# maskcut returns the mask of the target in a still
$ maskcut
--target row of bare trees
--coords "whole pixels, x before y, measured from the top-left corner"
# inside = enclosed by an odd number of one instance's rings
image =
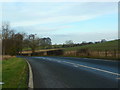
[[[2,49],[3,55],[15,55],[19,52],[22,51],[22,44],[24,36],[24,34],[22,33],[15,33],[15,31],[11,29],[10,30],[10,26],[9,23],[3,23],[2,28]]]
[[[51,45],[51,39],[49,38],[40,38],[35,36],[37,35],[33,34],[27,35],[28,34],[17,32],[17,33],[13,30],[10,28],[10,24],[8,23],[3,23],[2,26],[2,54],[5,55],[16,55],[21,52],[22,52],[23,48],[31,48],[32,52],[34,53],[38,46],[39,47],[41,45],[45,46],[46,45],[48,44]]]

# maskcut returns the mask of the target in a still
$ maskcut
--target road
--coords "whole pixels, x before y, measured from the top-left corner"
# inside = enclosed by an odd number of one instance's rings
[[[68,57],[25,57],[28,61],[30,64],[32,68],[33,74],[33,78],[34,88],[118,88],[119,82],[118,82],[120,79],[120,75],[118,69],[118,65],[120,62],[116,61],[103,60],[99,59],[78,58]]]

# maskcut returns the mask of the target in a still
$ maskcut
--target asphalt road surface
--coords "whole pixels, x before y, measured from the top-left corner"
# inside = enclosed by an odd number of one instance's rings
[[[112,61],[99,59],[78,58],[66,57],[25,57],[28,61],[30,64],[32,68],[33,74],[33,78],[34,88],[118,88],[119,84],[120,76],[118,69],[118,66],[120,62],[116,61]]]

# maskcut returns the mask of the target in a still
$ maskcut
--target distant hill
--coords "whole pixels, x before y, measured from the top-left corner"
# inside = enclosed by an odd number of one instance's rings
[[[103,51],[108,50],[109,51],[118,50],[118,43],[120,40],[120,39],[118,40],[108,41],[106,42],[94,44],[85,45],[83,46],[79,46],[67,48],[63,49],[66,51],[74,51],[80,49],[86,48],[90,50],[99,51]]]

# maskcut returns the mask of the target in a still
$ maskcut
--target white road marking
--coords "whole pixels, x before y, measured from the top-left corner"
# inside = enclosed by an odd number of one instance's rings
[[[120,74],[113,72],[101,69],[92,67],[87,66],[83,65],[77,64],[70,62],[65,61],[61,61],[62,62],[72,64],[76,67],[78,67],[78,66],[87,68],[99,71],[104,72],[111,74],[120,76]],[[95,60],[101,60],[99,59],[92,59]],[[56,60],[51,60],[54,61],[60,62]],[[110,61],[108,60],[102,60],[105,61]],[[90,59],[88,58],[83,58],[86,59]],[[114,60],[114,62],[115,62],[115,61]],[[119,78],[118,77],[118,79],[119,79]]]
[[[120,77],[120,74],[109,71],[97,68],[87,66],[78,64],[73,63],[64,61],[66,63],[72,64],[78,66],[87,68],[92,69],[99,71],[105,72],[108,73],[115,75],[119,75]]]
[[[119,75],[120,77],[120,74],[109,71],[97,68],[87,66],[83,65],[77,64],[78,66],[88,68],[100,71],[108,73],[115,75]]]
[[[29,80],[28,87],[30,88],[34,88],[33,81],[33,75],[31,66],[27,60],[25,61],[27,62],[29,69]]]
[[[58,61],[56,62],[60,62],[62,61]]]
[[[66,62],[68,61],[63,61],[63,62],[71,64],[75,64],[76,63]]]
[[[63,61],[63,62],[71,64],[75,67],[79,67],[77,64],[69,62]]]
[[[78,65],[74,65],[74,67],[80,67]]]

